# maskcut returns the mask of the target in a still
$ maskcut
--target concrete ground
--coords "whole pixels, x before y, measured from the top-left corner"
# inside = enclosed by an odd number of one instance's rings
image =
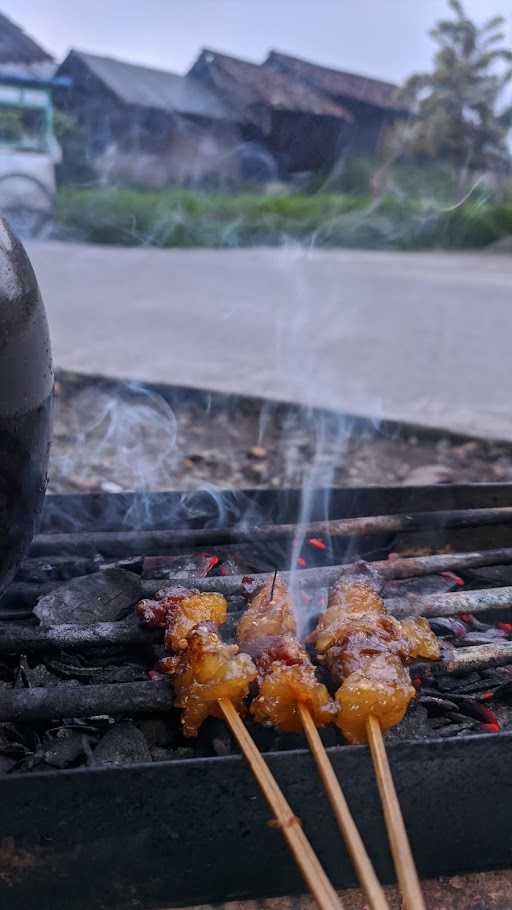
[[[118,377],[197,386],[302,401],[377,418],[389,418],[497,438],[512,439],[512,370],[509,358],[512,338],[512,266],[507,255],[345,251],[251,250],[228,251],[125,249],[34,241],[28,247],[48,309],[57,367]]]

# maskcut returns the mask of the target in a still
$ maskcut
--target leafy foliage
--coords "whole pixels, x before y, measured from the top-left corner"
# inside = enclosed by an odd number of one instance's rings
[[[318,248],[415,249],[461,249],[485,246],[512,233],[512,203],[490,204],[475,194],[463,205],[442,208],[416,196],[383,196],[376,205],[369,197],[334,194],[261,196],[257,194],[223,195],[181,190],[153,193],[125,189],[93,190],[60,189],[57,202],[58,236],[100,244],[145,245],[168,248],[177,247],[199,247],[222,248],[260,245],[283,246],[295,242]]]
[[[405,95],[416,100],[416,117],[406,124],[400,125],[391,138],[389,145],[401,148],[419,158],[442,159],[451,162],[463,177],[470,171],[504,171],[510,161],[505,137],[512,120],[512,110],[498,112],[498,106],[503,90],[512,77],[512,52],[504,44],[503,17],[495,16],[479,26],[468,17],[460,0],[448,0],[454,17],[440,20],[430,34],[438,46],[432,72],[413,75],[404,86]]]

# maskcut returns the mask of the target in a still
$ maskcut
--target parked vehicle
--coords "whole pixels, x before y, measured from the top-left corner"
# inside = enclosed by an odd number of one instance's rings
[[[53,109],[50,89],[54,85],[53,81],[42,82],[15,76],[0,74],[0,214],[8,219],[18,234],[25,236],[36,236],[41,234],[52,221],[54,213],[56,185],[55,180],[55,166],[61,159],[61,151],[53,127]]]

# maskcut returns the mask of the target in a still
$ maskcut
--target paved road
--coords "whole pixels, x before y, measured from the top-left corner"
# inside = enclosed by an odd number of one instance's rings
[[[508,256],[484,254],[403,254],[342,251],[300,253],[294,250],[170,251],[97,247],[41,242],[28,244],[49,311],[56,363],[60,367],[87,372],[197,386],[302,401],[366,415],[411,421],[455,430],[512,439],[512,264]]]

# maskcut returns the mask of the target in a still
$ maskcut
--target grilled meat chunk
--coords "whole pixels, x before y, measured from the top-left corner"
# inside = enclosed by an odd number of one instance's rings
[[[175,705],[183,709],[182,720],[184,735],[188,737],[196,736],[201,725],[208,716],[223,717],[217,702],[219,698],[230,699],[237,711],[243,715],[245,711],[244,701],[248,694],[250,684],[256,679],[257,673],[252,659],[246,654],[241,653],[237,645],[228,645],[223,643],[214,625],[206,622],[196,626],[188,635],[188,646],[180,655],[163,659],[160,663],[161,669],[172,674],[175,691]]]
[[[251,714],[260,723],[273,726],[284,732],[297,732],[303,730],[297,707],[299,703],[309,708],[317,726],[322,726],[334,720],[336,709],[325,686],[317,680],[314,667],[306,651],[297,640],[294,608],[286,585],[276,582],[272,591],[272,584],[265,585],[253,598],[238,627],[238,639],[241,647],[253,657],[258,671],[259,693],[251,705]]]
[[[156,600],[142,599],[137,606],[137,613],[147,625],[165,628],[165,646],[168,651],[175,652],[185,650],[187,646],[187,637],[194,627],[201,623],[210,622],[221,626],[226,620],[228,604],[224,596],[217,593],[204,593],[179,586],[165,588],[159,592]]]
[[[422,618],[399,621],[386,613],[384,603],[368,581],[357,578],[341,579],[331,592],[328,605],[311,637],[317,652],[328,668],[334,681],[340,685],[335,697],[340,710],[336,722],[348,742],[362,742],[366,740],[366,719],[371,715],[377,717],[384,732],[402,719],[415,692],[405,667],[407,662],[417,657],[435,660],[440,657],[439,644],[427,621]]]

